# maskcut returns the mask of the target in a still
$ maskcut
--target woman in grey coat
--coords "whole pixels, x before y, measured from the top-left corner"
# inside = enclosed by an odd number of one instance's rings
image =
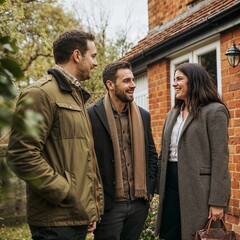
[[[228,205],[230,197],[230,177],[228,167],[229,154],[228,149],[228,133],[229,113],[226,106],[221,99],[207,72],[200,65],[188,63],[185,63],[178,66],[175,72],[173,87],[175,88],[175,104],[173,108],[167,115],[163,130],[161,151],[159,159],[159,177],[158,181],[159,204],[157,222],[155,234],[162,239],[169,240],[193,240],[195,231],[201,229],[206,225],[208,218],[212,217],[214,221],[221,219],[224,215],[224,210]]]

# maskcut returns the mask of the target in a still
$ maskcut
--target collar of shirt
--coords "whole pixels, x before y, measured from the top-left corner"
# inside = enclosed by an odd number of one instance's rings
[[[111,104],[114,116],[116,115],[120,116],[129,114],[128,113],[128,109],[129,105],[130,104],[126,103],[125,107],[121,113],[122,114],[119,114],[115,107],[112,103],[111,101]]]
[[[62,73],[66,78],[70,80],[72,84],[79,88],[81,88],[81,84],[76,78],[66,71],[61,67],[59,65],[55,65],[55,66],[54,68]]]

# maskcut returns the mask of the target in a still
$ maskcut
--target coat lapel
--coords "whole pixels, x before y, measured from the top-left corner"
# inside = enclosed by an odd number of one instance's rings
[[[103,103],[103,99],[102,99],[96,103],[94,107],[95,111],[103,125],[105,127],[109,134],[110,136],[110,131],[108,123],[106,114],[105,109]]]
[[[171,137],[172,132],[173,128],[178,116],[179,116],[180,110],[178,109],[172,109],[168,116],[166,121],[166,125],[165,134],[164,133],[165,140],[168,146],[170,145]]]
[[[180,135],[179,140],[180,140],[183,134],[190,124],[193,119],[193,116],[189,114],[183,127]]]
[[[164,136],[166,141],[168,143],[168,147],[170,145],[172,130],[180,113],[180,109],[172,109],[167,119],[166,125],[165,134]],[[190,124],[193,119],[193,116],[189,114],[187,118],[185,123],[181,132],[180,138],[181,140],[181,137]]]

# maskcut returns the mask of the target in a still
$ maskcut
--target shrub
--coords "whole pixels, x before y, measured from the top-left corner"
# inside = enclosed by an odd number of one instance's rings
[[[142,232],[140,238],[140,240],[155,240],[160,239],[158,237],[154,237],[154,233],[156,221],[157,216],[158,200],[158,195],[154,196],[150,205],[149,214],[146,220],[143,231]]]

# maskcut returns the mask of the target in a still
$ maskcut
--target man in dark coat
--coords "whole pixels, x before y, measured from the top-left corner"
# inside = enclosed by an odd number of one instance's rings
[[[149,206],[149,202],[154,194],[157,172],[157,155],[152,135],[150,123],[150,114],[145,110],[137,106],[133,100],[133,96],[135,88],[134,78],[131,66],[128,62],[115,62],[108,65],[103,72],[103,81],[108,91],[106,96],[90,107],[88,111],[92,125],[95,149],[102,179],[104,188],[105,206],[104,214],[101,221],[94,232],[95,240],[135,240],[139,239],[143,226],[148,214]]]

